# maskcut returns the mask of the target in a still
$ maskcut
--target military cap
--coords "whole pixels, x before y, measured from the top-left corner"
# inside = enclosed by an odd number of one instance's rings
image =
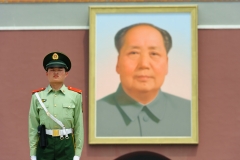
[[[71,62],[69,58],[64,54],[60,52],[52,52],[45,56],[45,57],[43,61],[43,66],[46,71],[47,71],[48,68],[55,67],[62,67],[66,69],[66,71],[69,71],[71,68]]]

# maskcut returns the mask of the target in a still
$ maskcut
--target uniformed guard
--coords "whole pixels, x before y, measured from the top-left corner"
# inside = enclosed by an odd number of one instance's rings
[[[43,66],[46,71],[46,75],[49,82],[49,85],[45,88],[34,90],[31,100],[29,115],[29,136],[30,154],[31,160],[79,160],[81,155],[84,140],[82,106],[82,97],[81,90],[71,87],[67,87],[64,85],[64,81],[67,76],[69,71],[71,68],[71,62],[69,58],[64,54],[59,52],[52,52],[45,56],[43,62]]]

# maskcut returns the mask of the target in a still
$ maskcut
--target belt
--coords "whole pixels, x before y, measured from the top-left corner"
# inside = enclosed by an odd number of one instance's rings
[[[53,137],[57,137],[58,136],[62,137],[66,134],[65,133],[63,129],[58,129],[50,130],[46,129],[46,134],[48,135],[52,135]],[[74,132],[71,131],[73,130],[71,129],[65,129],[67,135]]]

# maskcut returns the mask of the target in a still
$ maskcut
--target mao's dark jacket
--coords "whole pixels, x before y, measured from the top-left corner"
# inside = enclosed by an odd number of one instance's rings
[[[97,101],[96,112],[96,127],[97,131],[96,133],[97,137],[112,136],[166,136],[191,136],[191,103],[190,101],[167,93],[160,91],[155,99],[150,103],[146,105],[143,105],[137,102],[127,95],[122,88],[121,83],[116,92],[109,95]]]

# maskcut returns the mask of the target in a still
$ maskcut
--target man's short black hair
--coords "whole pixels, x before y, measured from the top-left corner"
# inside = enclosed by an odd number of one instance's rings
[[[123,28],[119,30],[115,36],[114,41],[115,39],[115,46],[118,52],[120,52],[120,50],[124,42],[124,38],[127,32],[131,29],[137,26],[144,25],[150,26],[158,30],[162,36],[164,41],[164,45],[167,52],[168,53],[172,46],[172,39],[170,34],[165,30],[153,25],[149,23],[136,23],[138,24],[134,24]]]

